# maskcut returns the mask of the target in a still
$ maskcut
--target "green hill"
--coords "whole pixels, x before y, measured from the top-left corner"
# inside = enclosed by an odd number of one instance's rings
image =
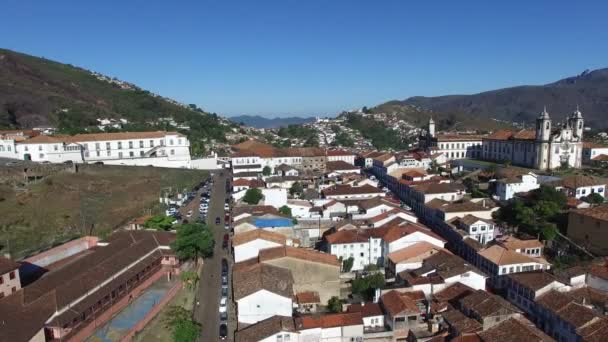
[[[507,121],[532,123],[545,105],[554,120],[562,120],[579,106],[585,118],[586,126],[596,128],[604,128],[608,127],[606,116],[608,109],[608,69],[600,69],[591,71],[586,71],[576,76],[566,78],[549,84],[520,86],[495,90],[469,95],[454,95],[431,97],[411,97],[402,101],[390,101],[375,108],[380,111],[389,109],[406,111],[410,108],[420,108],[427,111],[438,112],[450,116],[456,120],[471,118],[477,118],[479,122],[487,121],[492,118]]]
[[[0,129],[27,128],[50,125],[56,127],[63,133],[73,134],[84,131],[95,131],[96,118],[126,118],[130,123],[123,130],[174,129],[165,125],[157,123],[157,119],[170,116],[178,123],[190,126],[190,130],[181,132],[188,135],[192,143],[194,155],[203,153],[205,144],[211,139],[223,141],[229,124],[214,114],[207,113],[193,105],[186,106],[151,93],[132,84],[108,78],[85,69],[0,48]]]

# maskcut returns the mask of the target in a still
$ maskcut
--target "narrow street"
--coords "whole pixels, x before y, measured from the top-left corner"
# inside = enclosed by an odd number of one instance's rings
[[[220,323],[219,312],[219,303],[221,296],[221,258],[227,258],[230,263],[229,249],[223,249],[222,246],[223,235],[229,231],[224,229],[224,206],[226,195],[225,183],[226,179],[225,172],[221,177],[218,171],[213,178],[214,182],[212,190],[207,221],[208,226],[213,230],[215,241],[214,256],[205,260],[205,262],[196,295],[200,304],[195,308],[194,317],[201,325],[202,329],[199,341],[203,342],[214,341],[219,341],[219,327]],[[233,341],[233,336],[234,325],[230,321],[234,314],[233,308],[229,306],[229,317],[228,336],[227,341]],[[216,217],[220,217],[220,225],[215,224]],[[231,280],[229,276],[229,287],[231,284]],[[228,293],[231,294],[231,288]],[[198,202],[199,198],[194,201]]]

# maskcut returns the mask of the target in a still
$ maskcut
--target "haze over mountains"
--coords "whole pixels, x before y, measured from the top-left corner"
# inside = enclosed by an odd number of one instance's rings
[[[597,128],[603,128],[608,127],[608,68],[591,71],[586,71],[577,76],[569,77],[549,84],[536,86],[532,85],[519,86],[489,91],[471,95],[453,95],[433,97],[414,96],[401,101],[390,101],[374,108],[375,111],[396,111],[407,108],[419,107],[436,113],[440,116],[451,115],[457,117],[471,116],[481,118],[494,118],[502,120],[521,122],[532,122],[545,105],[554,119],[560,120],[573,111],[579,106],[586,120],[586,126]]]
[[[277,128],[286,126],[294,124],[302,124],[309,123],[315,121],[315,117],[277,117],[273,118],[265,117],[257,115],[242,115],[238,116],[234,116],[227,118],[236,123],[242,123],[248,126],[258,128]]]

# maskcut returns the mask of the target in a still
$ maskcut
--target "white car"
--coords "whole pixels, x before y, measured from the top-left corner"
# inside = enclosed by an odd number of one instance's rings
[[[224,297],[220,299],[219,312],[222,313],[227,311],[227,299],[228,298]]]
[[[229,224],[225,224],[225,229],[228,230],[230,229],[230,225]]]
[[[225,204],[224,207],[225,210],[230,210],[230,208],[229,204]]]
[[[189,210],[186,215],[186,217],[190,218],[191,217],[193,213],[192,210]]]

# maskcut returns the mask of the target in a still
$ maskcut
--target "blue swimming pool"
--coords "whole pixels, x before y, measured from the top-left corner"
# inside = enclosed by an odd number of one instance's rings
[[[104,325],[97,329],[93,335],[87,340],[90,342],[96,341],[109,342],[113,342],[118,341],[130,331],[139,321],[143,319],[150,310],[163,298],[170,288],[174,285],[174,281],[168,281],[164,276],[154,283],[137,298],[133,300],[131,304],[124,309]]]
[[[258,218],[254,220],[254,222],[255,226],[259,228],[274,228],[289,227],[293,227],[293,224],[292,219],[286,218]]]

